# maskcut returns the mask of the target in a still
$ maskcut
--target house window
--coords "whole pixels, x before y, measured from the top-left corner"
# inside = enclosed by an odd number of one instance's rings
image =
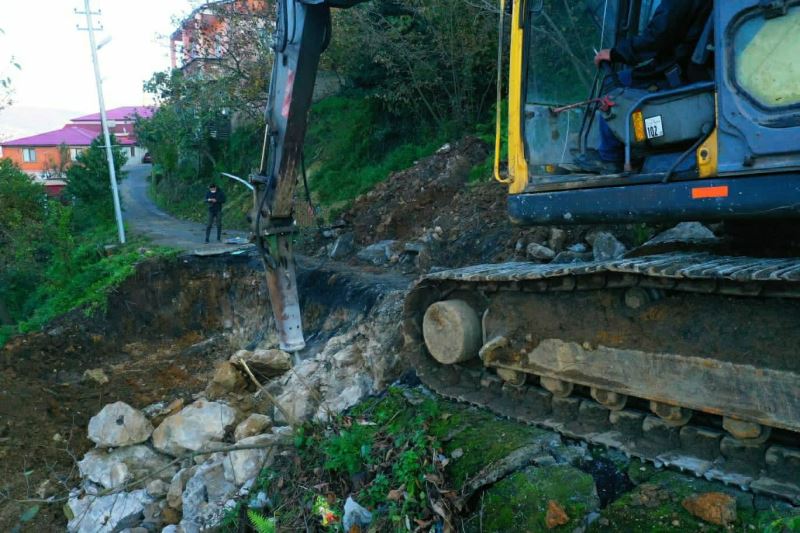
[[[36,154],[35,149],[31,148],[24,148],[22,149],[23,155],[23,161],[26,162],[35,162],[36,160]]]
[[[81,153],[83,153],[84,149],[80,148],[70,148],[70,160],[72,161],[76,161],[78,157]]]
[[[134,157],[135,155],[135,147],[131,146],[133,147],[130,147],[130,153],[131,157]]]

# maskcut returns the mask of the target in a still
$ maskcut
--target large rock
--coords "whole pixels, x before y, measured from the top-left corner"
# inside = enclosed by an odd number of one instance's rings
[[[736,521],[737,515],[737,506],[736,499],[730,495],[718,492],[710,492],[702,494],[690,496],[683,500],[682,504],[685,509],[693,515],[707,522],[723,526],[726,526]]]
[[[238,492],[236,486],[225,478],[225,470],[223,464],[223,458],[198,466],[194,474],[187,482],[182,497],[183,518],[180,525],[186,529],[193,526],[202,529],[206,526],[216,523],[222,515],[225,502]]]
[[[176,414],[167,417],[153,433],[153,443],[156,449],[174,456],[178,456],[190,450],[195,451],[202,449],[207,442],[222,440],[227,428],[233,424],[236,418],[236,411],[229,406],[215,402],[209,402],[200,400],[186,407]]]
[[[258,349],[254,351],[244,350],[240,350],[233,355],[229,360],[233,363],[238,363],[244,361],[257,378],[265,377],[269,378],[282,375],[292,368],[292,361],[291,357],[287,352],[277,349]]]
[[[69,500],[67,506],[70,515],[67,530],[72,533],[110,533],[119,531],[128,527],[135,527],[143,517],[143,512],[146,505],[153,501],[143,488],[129,493],[119,493],[99,497],[90,495],[86,495],[81,498],[74,498]]]
[[[257,448],[230,452],[223,463],[225,479],[240,487],[246,482],[257,477],[263,467],[272,463],[278,444],[278,438],[272,434],[263,434],[245,438],[237,442],[236,446],[264,446],[264,448]]]
[[[593,477],[569,465],[555,465],[544,467],[529,467],[511,474],[489,487],[482,496],[483,528],[487,531],[533,531],[542,532],[558,525],[566,525],[562,531],[571,531],[580,526],[582,519],[588,512],[599,509],[600,503]]]
[[[393,240],[384,240],[368,246],[357,253],[357,256],[360,260],[371,263],[377,266],[387,264],[392,257],[395,253],[396,255],[397,241]]]
[[[212,399],[218,398],[230,392],[238,392],[242,390],[246,387],[246,383],[242,374],[231,362],[224,361],[217,365],[215,372],[211,381],[206,389],[206,396]]]
[[[175,471],[175,467],[169,468],[170,458],[157,453],[143,445],[137,445],[117,449],[111,452],[101,449],[90,450],[78,464],[79,470],[82,477],[109,489],[120,487],[132,479],[138,479],[158,473],[158,478],[170,479]]]
[[[351,254],[354,250],[354,233],[345,233],[337,238],[330,250],[329,257],[333,259],[341,259]]]
[[[183,492],[189,479],[193,477],[198,467],[194,466],[189,468],[183,469],[178,472],[172,477],[166,497],[166,500],[169,506],[178,510],[182,509],[182,502]]]
[[[677,243],[711,243],[718,240],[714,233],[710,229],[698,222],[683,222],[661,233],[644,243],[643,247],[662,245]]]
[[[349,407],[368,394],[381,389],[399,377],[403,370],[403,361],[400,356],[403,339],[401,327],[404,291],[395,291],[386,295],[371,308],[369,319],[329,339],[323,349],[312,359],[305,360],[297,364],[290,373],[270,384],[270,390],[284,409],[289,412],[289,418],[301,421],[314,417],[320,420],[327,420],[331,414],[335,414]],[[289,422],[277,408],[274,413],[276,424]]]
[[[285,423],[303,422],[311,418],[316,410],[318,403],[314,397],[312,392],[308,387],[301,385],[298,387],[291,387],[280,395],[276,400],[283,410],[276,408],[274,416],[276,422]],[[288,414],[289,419],[284,415],[284,411]]]
[[[153,426],[142,413],[123,402],[117,402],[105,406],[98,414],[91,418],[88,427],[88,437],[100,447],[114,447],[127,446],[141,443],[147,440],[153,432]]]
[[[318,408],[314,418],[317,421],[324,423],[329,421],[337,414],[342,412],[356,404],[370,392],[370,384],[364,379],[356,379],[355,382],[345,381],[344,384],[352,383],[339,391],[340,386],[326,386],[324,390],[326,399]]]
[[[246,419],[237,426],[234,432],[234,440],[239,441],[245,438],[261,434],[272,426],[272,420],[269,416],[257,413],[253,413]]]
[[[593,256],[595,261],[605,261],[613,259],[617,259],[623,256],[627,250],[625,246],[613,235],[607,232],[599,232],[594,235],[592,244],[593,246]]]
[[[528,244],[526,250],[527,256],[532,259],[540,261],[548,261],[552,260],[556,256],[555,252],[551,249],[543,245],[533,242]]]

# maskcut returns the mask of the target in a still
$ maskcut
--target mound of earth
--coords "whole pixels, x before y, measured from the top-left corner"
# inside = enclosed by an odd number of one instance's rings
[[[455,143],[445,145],[434,154],[417,162],[410,168],[393,173],[368,193],[357,197],[350,208],[342,214],[334,229],[306,241],[301,246],[302,252],[309,255],[326,255],[360,264],[365,263],[395,265],[409,272],[426,272],[435,267],[459,267],[473,264],[523,260],[536,262],[591,260],[594,237],[601,232],[611,233],[627,250],[635,247],[654,235],[660,228],[638,225],[553,227],[545,226],[522,227],[513,225],[507,216],[505,187],[486,176],[477,181],[469,179],[473,169],[484,162],[490,154],[490,147],[476,137],[466,137]],[[374,254],[359,252],[376,245],[386,248],[386,261],[375,260]],[[348,244],[345,250],[332,251],[337,239],[345,239]],[[403,261],[410,255],[414,261]]]

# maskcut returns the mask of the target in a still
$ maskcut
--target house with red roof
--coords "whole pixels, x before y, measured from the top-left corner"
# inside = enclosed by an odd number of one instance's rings
[[[89,147],[94,139],[103,134],[99,112],[75,118],[60,129],[42,133],[27,137],[3,141],[0,145],[2,157],[9,158],[23,170],[33,177],[40,180],[51,180],[56,177],[77,158],[78,154]],[[141,106],[127,106],[108,110],[106,114],[109,131],[115,135],[117,142],[123,149],[128,158],[127,165],[140,164],[145,150],[138,145],[134,129],[134,123],[137,117],[149,118],[154,112],[153,107]],[[57,183],[48,183],[56,188]]]

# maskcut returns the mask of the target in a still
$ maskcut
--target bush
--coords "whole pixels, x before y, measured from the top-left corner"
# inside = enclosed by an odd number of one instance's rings
[[[98,153],[102,154],[102,149],[97,141],[79,159],[79,164],[70,169],[71,180],[69,191],[76,196],[76,206],[66,205],[46,197],[41,186],[33,184],[29,177],[7,160],[0,160],[0,250],[0,346],[13,334],[39,329],[52,319],[77,307],[82,307],[89,313],[104,309],[108,292],[129,276],[138,262],[152,255],[173,253],[168,249],[158,248],[142,253],[138,250],[144,242],[135,240],[116,249],[113,255],[106,254],[105,245],[115,241],[116,229],[113,219],[113,207],[108,194],[108,172],[103,154],[101,166]]]
[[[426,129],[418,125],[409,125],[383,110],[375,100],[356,96],[335,96],[318,102],[312,109],[305,149],[309,170],[310,187],[317,201],[326,207],[341,205],[368,191],[377,183],[383,180],[391,173],[411,166],[414,161],[431,154],[446,141],[446,134]]]
[[[89,148],[77,156],[76,162],[67,171],[68,184],[66,188],[66,194],[74,198],[78,215],[77,220],[82,227],[91,227],[99,221],[114,220],[114,208],[111,193],[110,178],[104,141],[99,136],[92,141]],[[121,148],[117,146],[115,138],[112,134],[111,140],[115,172],[118,182],[125,178],[121,170],[127,159]]]

